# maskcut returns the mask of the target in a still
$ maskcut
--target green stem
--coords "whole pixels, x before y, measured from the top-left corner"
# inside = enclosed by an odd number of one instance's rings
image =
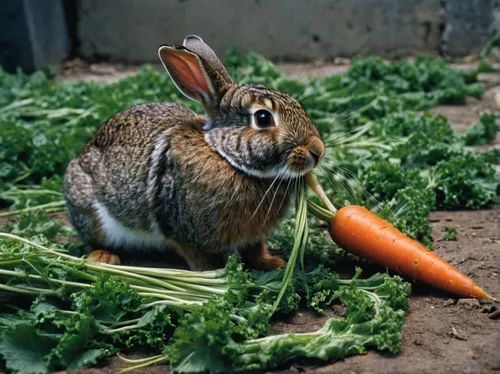
[[[187,302],[177,303],[167,300],[158,300],[160,301],[156,301],[146,304],[145,304],[139,309],[144,309],[159,305],[163,305],[170,306],[178,307],[188,311],[191,310],[193,306],[200,306],[204,304],[201,302]]]
[[[185,299],[208,299],[214,295],[212,294],[203,293],[189,292],[180,292],[160,289],[154,288],[135,285],[131,285],[130,287],[136,290],[141,292],[152,293],[157,293],[175,298],[177,296],[181,297]]]
[[[46,295],[57,295],[58,293],[57,291],[32,287],[19,287],[9,286],[4,284],[0,284],[0,289],[12,292],[26,294],[37,296],[41,294]]]
[[[79,288],[87,288],[91,286],[91,285],[85,283],[81,283],[69,281],[60,280],[46,277],[43,277],[39,275],[29,274],[22,272],[0,269],[0,275],[5,275],[23,278],[29,278],[43,281],[49,283],[57,283],[65,286],[69,286]]]
[[[62,193],[57,191],[45,189],[19,189],[20,186],[15,186],[18,187],[14,190],[9,190],[1,194],[1,195],[4,199],[8,199],[12,197],[15,197],[19,195],[38,195],[42,194],[47,195],[54,195],[59,197],[63,197]]]
[[[18,182],[23,180],[29,177],[32,173],[32,171],[30,170],[26,170],[23,175],[18,176],[15,180],[14,178],[14,183],[18,183]]]
[[[90,269],[115,275],[121,275],[127,277],[145,281],[146,282],[169,289],[179,291],[183,291],[184,289],[173,284],[173,282],[168,283],[157,279],[146,276],[125,271],[113,268],[114,265],[101,264],[97,265],[92,264],[88,262],[84,264]]]
[[[113,321],[102,321],[100,320],[98,321],[102,324],[110,324],[114,326],[114,327],[130,325],[131,323],[136,324],[140,319],[141,318],[137,318],[135,319],[131,319],[131,320],[115,322]]]
[[[203,278],[189,277],[185,277],[179,281],[179,277],[170,275],[168,276],[162,275],[161,278],[167,279],[171,281],[201,285],[205,285],[209,286],[214,285],[227,285],[227,281],[226,279],[216,278]]]
[[[14,240],[31,246],[53,255],[67,259],[74,263],[82,264],[91,270],[108,273],[115,275],[120,275],[144,281],[158,286],[177,291],[185,291],[184,289],[173,284],[162,281],[161,280],[122,270],[119,269],[127,267],[118,267],[115,265],[111,265],[100,263],[96,263],[88,262],[84,259],[61,253],[23,238],[12,234],[4,233],[0,233],[0,238],[4,238]]]
[[[125,326],[121,327],[112,329],[106,329],[104,330],[105,334],[109,335],[114,334],[120,332],[132,330],[137,329],[138,325],[139,324],[133,324],[135,325]]]
[[[135,365],[134,366],[117,371],[117,374],[120,374],[135,370],[144,367],[160,363],[169,361],[167,357],[162,355],[162,356],[158,358],[153,360],[147,361],[141,364]]]
[[[163,276],[179,278],[197,278],[210,279],[225,278],[226,274],[224,269],[222,269],[211,271],[205,271],[201,272],[185,270],[169,269],[160,269],[144,267],[123,266],[119,265],[115,265],[115,267],[139,274],[150,275],[158,277],[163,277]]]
[[[295,229],[295,236],[294,243],[283,278],[281,288],[273,306],[272,312],[274,313],[278,307],[278,306],[287,290],[294,272],[295,264],[303,243],[303,239],[306,234],[307,226],[306,192],[305,186],[301,185],[297,199],[297,215]]]
[[[34,99],[30,98],[28,99],[26,99],[14,101],[8,105],[7,105],[2,108],[0,108],[0,113],[3,113],[8,111],[11,110],[26,106],[33,103],[34,101]]]
[[[320,206],[311,200],[309,198],[307,202],[308,206],[308,211],[310,212],[319,219],[330,224],[332,224],[331,223],[333,219],[333,214],[329,211]]]
[[[22,209],[4,212],[0,213],[0,217],[4,217],[8,216],[17,215],[21,214],[25,212],[40,210],[48,208],[54,209],[58,209],[63,210],[65,206],[65,202],[63,201],[56,201],[58,202],[53,202],[39,205]]]
[[[167,300],[180,303],[188,302],[189,304],[189,301],[188,301],[174,297],[162,294],[163,293],[161,293],[141,292],[138,293],[138,294],[143,297],[149,297],[163,300]]]
[[[217,294],[222,295],[226,293],[227,288],[223,288],[219,289],[214,287],[207,287],[200,285],[185,283],[181,281],[171,281],[169,282],[173,285],[177,285],[185,287],[187,289],[195,290]]]
[[[119,354],[116,355],[122,360],[128,363],[142,363],[154,360],[164,356],[163,355],[159,355],[145,358],[141,359],[127,359],[122,356]]]

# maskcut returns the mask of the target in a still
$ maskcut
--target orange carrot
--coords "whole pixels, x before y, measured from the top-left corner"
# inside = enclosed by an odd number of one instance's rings
[[[346,206],[337,211],[330,225],[330,233],[333,241],[346,250],[357,256],[385,266],[392,270],[397,271],[438,288],[463,297],[473,297],[479,299],[495,299],[479,287],[473,281],[433,252],[429,250],[365,208],[360,206]]]
[[[349,252],[360,257],[385,266],[390,269],[412,277],[435,287],[463,297],[485,298],[495,300],[469,278],[436,254],[429,250],[365,208],[360,206],[346,206],[337,211],[324,192],[314,175],[310,171],[306,176],[306,181],[309,186],[326,206],[328,211],[314,204],[310,205],[310,211],[318,217],[330,223],[330,234],[334,242]]]

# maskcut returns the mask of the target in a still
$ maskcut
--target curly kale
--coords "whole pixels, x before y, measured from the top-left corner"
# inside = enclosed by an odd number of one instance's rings
[[[364,353],[370,347],[395,353],[399,352],[400,336],[410,290],[409,284],[402,282],[400,278],[379,274],[364,280],[357,279],[343,280],[323,269],[318,269],[311,273],[297,277],[294,283],[310,289],[308,298],[310,305],[314,305],[314,300],[321,299],[320,305],[329,305],[336,299],[347,306],[347,314],[343,318],[329,319],[321,329],[308,333],[274,335],[256,338],[253,326],[249,329],[248,318],[242,320],[234,315],[234,310],[222,299],[215,299],[206,303],[203,307],[186,316],[174,333],[173,342],[164,352],[169,359],[172,370],[181,373],[210,371],[216,373],[237,370],[249,370],[271,368],[293,359],[302,358],[313,358],[332,361],[350,355]],[[265,320],[264,304],[257,304],[255,311],[259,321]],[[307,278],[307,285],[300,282]],[[327,292],[329,297],[323,297]]]
[[[429,177],[431,186],[436,195],[436,207],[439,209],[455,209],[459,208],[478,209],[485,206],[493,201],[497,194],[497,187],[499,183],[496,174],[494,165],[487,162],[482,154],[462,150],[446,160],[439,161],[435,166],[430,169]]]
[[[468,128],[463,136],[463,140],[465,145],[470,146],[490,144],[494,140],[495,136],[498,131],[498,127],[495,116],[491,114],[483,114],[480,119],[479,123]]]

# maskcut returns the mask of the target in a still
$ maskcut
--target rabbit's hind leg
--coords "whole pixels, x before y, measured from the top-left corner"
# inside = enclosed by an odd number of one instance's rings
[[[239,250],[239,251],[245,263],[251,267],[255,269],[262,270],[270,270],[278,268],[286,267],[286,261],[282,257],[273,255],[269,251],[266,242],[259,242],[253,245],[247,246]]]
[[[94,190],[91,176],[84,171],[77,159],[70,162],[66,171],[64,178],[64,193],[69,221],[75,229],[88,251],[92,251],[88,257],[90,261],[114,264],[120,264],[120,260],[116,254],[100,248],[106,248],[106,237],[96,211],[92,205],[94,200]]]
[[[86,207],[76,207],[69,201],[67,201],[68,213],[70,221],[76,230],[80,238],[83,242],[88,252],[90,252],[88,256],[88,260],[95,262],[117,265],[121,263],[118,255],[106,249],[107,238],[97,213],[93,209]]]

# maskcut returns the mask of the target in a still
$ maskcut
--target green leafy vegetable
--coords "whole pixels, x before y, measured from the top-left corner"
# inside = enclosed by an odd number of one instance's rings
[[[275,335],[250,340],[248,335],[242,334],[230,317],[228,309],[220,308],[221,303],[210,302],[188,316],[177,329],[174,335],[174,341],[165,352],[175,372],[183,373],[194,372],[226,372],[236,369],[252,370],[275,367],[284,362],[297,358],[314,358],[326,361],[340,359],[348,355],[364,353],[369,346],[395,353],[399,352],[400,333],[404,318],[409,292],[409,285],[404,283],[398,278],[392,278],[380,274],[370,279],[362,281],[359,287],[356,280],[343,281],[326,278],[322,284],[323,290],[331,292],[330,303],[337,299],[347,306],[347,315],[343,318],[329,319],[320,330],[308,333]],[[315,273],[316,279],[321,273]],[[314,298],[321,291],[316,291]]]
[[[271,248],[289,255],[288,268],[269,272],[246,271],[234,255],[223,270],[203,272],[94,264],[66,253],[78,246],[74,233],[49,214],[66,209],[62,194],[62,176],[67,165],[104,121],[119,111],[136,104],[162,100],[179,102],[200,113],[201,108],[181,95],[166,73],[146,66],[136,75],[111,84],[55,81],[53,68],[29,76],[22,73],[9,74],[0,69],[0,244],[0,301],[0,360],[10,372],[37,373],[75,369],[90,365],[122,349],[145,346],[155,350],[158,355],[134,363],[139,367],[167,361],[176,372],[228,371],[272,368],[298,358],[334,360],[372,348],[397,353],[410,287],[399,278],[380,274],[361,280],[359,270],[350,280],[328,270],[335,262],[356,259],[333,244],[320,221],[306,218],[305,206],[296,210],[298,214],[283,221],[270,240]],[[228,53],[227,64],[236,82],[264,84],[290,94],[301,102],[327,143],[327,152],[317,176],[337,205],[363,204],[410,236],[430,245],[429,212],[436,209],[478,209],[499,201],[499,179],[495,169],[500,159],[500,152],[494,149],[479,155],[463,147],[491,143],[498,129],[494,115],[484,114],[479,123],[460,135],[453,131],[445,117],[424,112],[437,104],[463,104],[467,96],[481,97],[484,87],[475,80],[478,72],[462,73],[449,68],[442,59],[419,57],[414,61],[389,62],[378,58],[355,59],[347,74],[303,81],[288,78],[276,65],[254,53],[242,58],[234,48]],[[320,330],[302,334],[269,335],[270,317],[294,312],[302,301],[319,314],[338,301],[348,307],[345,317],[328,320]],[[451,230],[444,235],[447,240],[453,237]],[[56,244],[69,237],[70,244]],[[305,189],[299,194],[304,202]]]
[[[456,233],[456,229],[452,227],[447,227],[443,239],[446,241],[455,241],[457,240]]]
[[[481,116],[479,123],[470,127],[466,132],[464,138],[464,142],[466,146],[481,145],[490,144],[494,140],[495,136],[498,131],[498,127],[495,116],[491,114],[485,114]]]

